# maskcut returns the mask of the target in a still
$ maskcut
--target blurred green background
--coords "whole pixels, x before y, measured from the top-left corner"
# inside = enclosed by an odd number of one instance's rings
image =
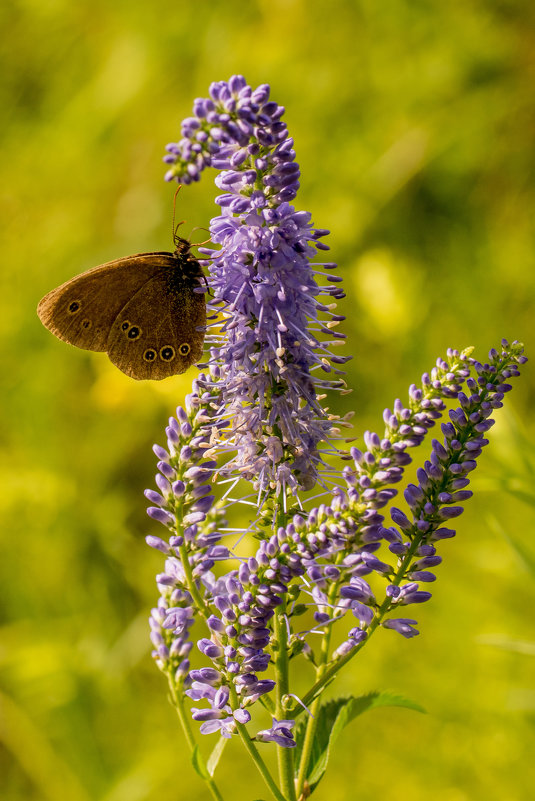
[[[135,383],[113,368],[105,356],[77,350],[57,341],[40,325],[34,310],[41,295],[86,268],[129,253],[170,248],[173,188],[163,182],[162,153],[197,96],[205,96],[209,83],[240,71],[252,85],[270,82],[273,98],[283,105],[302,169],[302,186],[296,205],[311,211],[316,225],[330,228],[332,253],[346,278],[345,325],[354,359],[347,368],[353,395],[329,404],[340,411],[357,408],[357,433],[380,426],[382,410],[451,346],[475,345],[480,358],[504,336],[521,339],[534,359],[535,6],[525,0],[382,0],[271,0],[187,2],[8,0],[1,5],[2,211],[4,227],[1,303],[2,383],[0,713],[0,796],[11,801],[146,801],[207,798],[203,784],[192,771],[162,677],[151,662],[146,617],[157,596],[153,578],[163,560],[144,545],[144,535],[159,528],[145,516],[142,490],[154,480],[153,441],[161,441],[166,419],[188,390],[195,371],[161,383]],[[397,796],[417,801],[522,801],[534,797],[535,603],[533,372],[529,362],[500,416],[473,482],[476,494],[459,523],[459,537],[445,544],[433,601],[417,612],[422,636],[410,642],[386,631],[338,681],[338,693],[388,688],[417,700],[429,710],[427,716],[400,709],[374,710],[352,724],[314,798],[371,801]],[[218,774],[225,798],[267,798],[262,784],[234,741]],[[176,213],[187,220],[185,235],[211,218],[216,190],[207,172],[202,183],[181,192]]]

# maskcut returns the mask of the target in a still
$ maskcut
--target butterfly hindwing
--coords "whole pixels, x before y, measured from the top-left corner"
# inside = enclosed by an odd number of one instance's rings
[[[182,372],[202,358],[204,332],[196,329],[205,325],[206,317],[204,295],[193,290],[199,287],[202,273],[198,264],[193,258],[170,254],[161,258],[159,270],[128,301],[121,309],[111,326],[106,347],[110,360],[125,373],[135,379],[161,379]]]

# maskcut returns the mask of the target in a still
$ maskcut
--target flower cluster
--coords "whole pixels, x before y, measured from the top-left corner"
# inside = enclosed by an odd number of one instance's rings
[[[241,76],[211,85],[209,99],[195,100],[194,116],[183,121],[181,142],[168,145],[165,160],[173,165],[165,177],[187,183],[199,179],[201,171],[209,165],[220,170],[215,183],[225,192],[216,199],[223,213],[211,221],[211,238],[222,250],[207,250],[214,311],[219,310],[218,333],[211,335],[212,356],[224,375],[222,398],[226,416],[234,421],[225,448],[236,452],[225,468],[255,482],[260,492],[279,494],[281,490],[313,487],[321,461],[317,445],[332,435],[332,421],[321,406],[319,395],[328,387],[344,388],[343,381],[315,378],[312,371],[339,372],[333,365],[343,364],[348,358],[330,353],[330,348],[343,343],[344,336],[334,330],[343,318],[335,313],[335,301],[343,296],[337,276],[327,273],[333,283],[320,287],[315,278],[324,275],[309,264],[318,250],[327,248],[319,241],[328,231],[313,228],[309,212],[297,211],[290,205],[299,187],[299,170],[293,145],[282,117],[284,108],[269,100],[269,87],[264,85],[253,91]],[[337,266],[329,262],[313,265],[330,271]],[[331,302],[320,302],[320,295],[327,295]],[[320,343],[320,335],[331,338]]]
[[[421,388],[411,385],[407,408],[399,400],[383,414],[386,426],[383,438],[366,431],[367,451],[351,448],[353,467],[344,468],[345,486],[336,485],[330,502],[296,515],[261,542],[255,554],[219,578],[210,571],[216,561],[222,565],[235,556],[220,544],[221,535],[205,506],[215,509],[223,526],[222,515],[204,483],[215,466],[213,461],[203,461],[222,429],[217,403],[208,394],[188,396],[187,411],[179,410],[176,422],[168,427],[169,453],[155,446],[167,483],[156,477],[163,496],[148,490],[147,497],[160,505],[149,509],[149,514],[173,530],[169,543],[151,536],[148,543],[171,556],[167,560],[165,573],[156,578],[163,594],[151,620],[155,655],[162,669],[169,670],[168,661],[174,657],[173,670],[188,685],[187,694],[194,701],[206,700],[210,707],[192,708],[193,719],[202,722],[201,733],[219,732],[229,738],[235,731],[236,724],[250,721],[249,706],[275,688],[275,679],[257,677],[269,668],[274,644],[272,621],[277,608],[292,599],[286,617],[293,644],[300,642],[303,649],[308,633],[327,632],[350,611],[359,624],[351,627],[332,655],[333,664],[352,655],[379,626],[394,630],[408,638],[417,635],[414,618],[389,616],[400,608],[429,600],[432,594],[419,586],[436,580],[432,569],[442,562],[435,549],[438,541],[455,536],[450,522],[462,513],[462,503],[471,497],[468,475],[488,440],[482,436],[494,424],[491,416],[502,404],[504,394],[512,387],[506,380],[518,373],[518,365],[524,361],[520,346],[504,343],[501,353],[492,352],[490,364],[481,365],[470,357],[470,352],[448,351],[448,361],[439,360],[431,375],[423,374]],[[398,507],[390,508],[393,525],[387,526],[380,511],[398,494],[391,485],[401,481],[405,467],[412,460],[407,450],[418,446],[446,409],[446,401],[455,398],[460,406],[450,411],[450,422],[442,423],[443,443],[433,439],[431,458],[417,471],[418,485],[408,484],[404,494],[413,520]],[[208,634],[197,642],[198,652],[212,663],[188,672],[189,632],[195,608],[204,618]],[[301,594],[304,601],[308,595],[315,609],[313,628],[297,632],[292,625],[304,607],[296,602]],[[369,583],[373,575],[385,582],[382,601]],[[274,742],[290,747],[295,744],[288,725],[285,735]],[[270,739],[264,730],[256,738]],[[464,381],[471,395],[461,391]],[[210,503],[198,505],[206,497]]]
[[[402,468],[398,466],[391,472],[391,452],[404,453],[403,463],[410,461],[404,447],[420,444],[426,431],[446,407],[439,397],[425,397],[424,391],[410,387],[411,409],[403,409],[399,401],[395,404],[396,414],[385,410],[386,432],[382,442],[376,434],[367,434],[366,439],[370,449],[364,453],[352,448],[355,470],[344,470],[349,487],[346,493],[338,492],[331,507],[320,510],[321,528],[335,547],[321,548],[322,568],[318,564],[317,554],[307,553],[308,575],[315,585],[312,595],[318,606],[315,616],[318,625],[325,625],[342,616],[349,608],[360,623],[336,651],[335,657],[345,656],[381,624],[409,638],[418,634],[413,618],[385,617],[408,605],[428,601],[432,594],[419,585],[434,582],[437,576],[431,571],[443,561],[436,551],[439,541],[456,536],[451,522],[463,512],[462,504],[471,497],[468,474],[475,469],[477,458],[488,441],[483,435],[494,423],[491,414],[502,406],[504,394],[512,388],[508,380],[519,373],[518,366],[526,361],[518,342],[510,346],[504,339],[501,352],[491,351],[489,363],[483,365],[464,354],[450,351],[449,356],[458,362],[454,370],[445,362],[439,364],[447,379],[443,384],[436,376],[431,383],[424,375],[423,386],[446,398],[455,397],[460,406],[450,411],[450,421],[442,424],[443,442],[433,439],[430,459],[417,471],[418,485],[410,483],[404,493],[411,518],[396,506],[389,510],[394,525],[384,526],[384,518],[375,510],[386,505],[396,494],[395,490],[382,488],[384,484],[400,481]],[[387,583],[382,603],[375,598],[377,594],[363,576],[380,575]],[[316,529],[318,514],[315,510],[308,519],[302,539],[310,542],[311,521]],[[418,402],[433,412],[427,417],[414,409]],[[458,382],[465,379],[470,396],[463,392]],[[390,553],[379,557],[376,551],[386,545]],[[470,368],[476,372],[476,378],[468,377]],[[392,554],[398,559],[392,563]]]
[[[476,377],[468,377],[466,384],[469,395],[461,391],[457,396],[459,407],[450,411],[450,422],[442,424],[443,442],[433,439],[431,457],[417,472],[418,484],[408,484],[404,496],[410,511],[410,519],[401,509],[391,508],[392,521],[396,524],[389,528],[390,551],[398,557],[396,566],[391,568],[394,579],[387,589],[387,596],[390,600],[383,611],[390,612],[397,607],[429,600],[431,593],[419,590],[417,582],[434,582],[437,576],[428,569],[437,567],[443,560],[436,553],[436,546],[441,540],[456,536],[451,522],[462,514],[464,502],[473,495],[467,488],[470,483],[468,476],[477,466],[477,459],[489,440],[484,436],[494,424],[492,417],[495,411],[503,406],[504,395],[512,389],[509,379],[519,375],[518,367],[526,361],[518,342],[511,345],[503,339],[501,353],[493,349],[489,354],[490,362],[483,364],[470,359]],[[405,618],[390,618],[382,624],[410,638],[418,633],[413,627],[416,621]]]
[[[212,611],[206,621],[211,636],[198,641],[199,652],[211,659],[214,667],[192,672],[193,684],[187,694],[194,700],[207,699],[212,709],[193,709],[193,719],[212,721],[210,731],[218,726],[225,737],[233,732],[231,716],[241,722],[247,722],[251,717],[245,709],[276,686],[272,679],[259,679],[257,674],[266,671],[270,663],[271,630],[270,625],[275,609],[282,604],[283,598],[288,592],[290,580],[304,572],[299,562],[275,535],[268,540],[262,541],[255,555],[214,583],[210,603]]]
[[[195,382],[192,391],[186,398],[185,407],[178,407],[176,417],[170,418],[166,429],[167,449],[155,444],[154,451],[158,459],[158,472],[155,478],[158,491],[150,489],[145,491],[146,498],[154,505],[147,509],[149,516],[163,524],[168,531],[168,540],[151,534],[147,538],[147,543],[167,556],[164,573],[158,575],[156,580],[161,594],[157,607],[153,609],[150,621],[152,641],[156,649],[153,654],[161,670],[174,673],[183,681],[189,670],[188,656],[193,644],[189,641],[189,629],[193,623],[201,586],[200,579],[206,580],[215,562],[228,556],[228,550],[220,544],[221,536],[219,530],[225,523],[222,509],[215,501],[210,482],[216,463],[209,457],[215,433],[227,424],[223,421],[214,419],[218,412],[217,399],[202,391]]]
[[[418,635],[417,621],[402,610],[428,601],[441,557],[437,552],[440,542],[456,535],[452,525],[471,496],[470,478],[504,397],[525,359],[520,343],[506,341],[481,365],[468,351],[449,350],[409,393],[406,405],[399,399],[383,413],[384,434],[365,432],[363,447],[337,453],[347,464],[327,482],[322,476],[321,441],[332,447],[337,422],[320,406],[324,389],[344,389],[338,368],[347,358],[332,355],[328,349],[342,341],[333,302],[323,304],[317,298],[323,292],[332,302],[343,295],[336,282],[320,288],[310,261],[323,246],[319,240],[327,232],[312,228],[309,215],[290,206],[298,187],[299,170],[280,106],[270,101],[266,85],[253,91],[240,76],[211,86],[210,98],[194,101],[194,116],[184,121],[181,141],[168,147],[168,178],[190,183],[209,165],[221,171],[215,181],[224,192],[217,200],[223,211],[211,223],[212,240],[222,248],[208,251],[215,333],[210,333],[209,373],[199,375],[186,402],[166,428],[167,448],[154,446],[158,460],[157,490],[146,490],[150,515],[167,529],[167,538],[148,536],[147,543],[166,555],[165,571],[157,576],[160,599],[150,618],[156,663],[167,674],[173,699],[181,715],[185,698],[193,702],[191,713],[203,734],[218,732],[226,739],[238,733],[258,765],[262,763],[254,742],[275,742],[287,756],[280,757],[288,799],[295,799],[290,754],[303,727],[294,732],[294,719],[311,705],[300,757],[298,793],[306,794],[303,782],[311,752],[321,693],[344,664],[356,655],[376,631],[392,629],[408,639]],[[430,455],[404,490],[405,510],[392,505],[412,454],[442,418],[442,441],[433,438]],[[255,513],[244,533],[253,536],[236,551],[221,541],[230,532],[225,517],[235,502],[249,503]],[[298,700],[290,691],[289,662],[307,656],[316,672],[315,684]],[[250,733],[251,707],[258,699],[271,715],[272,726]],[[298,490],[311,488],[320,477],[324,503],[303,502]],[[257,504],[248,498],[240,477],[253,484]],[[216,501],[216,496],[224,482],[232,486]],[[318,379],[316,370],[336,376]],[[200,627],[196,647],[190,635]],[[320,333],[332,339],[320,343]]]

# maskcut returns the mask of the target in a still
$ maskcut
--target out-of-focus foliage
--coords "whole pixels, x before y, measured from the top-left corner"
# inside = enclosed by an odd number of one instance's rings
[[[332,257],[341,264],[348,290],[346,331],[355,357],[347,372],[354,394],[330,405],[342,411],[357,407],[357,433],[380,426],[381,411],[447,349],[474,344],[480,357],[503,336],[522,339],[534,359],[534,260],[535,6],[524,0],[386,0],[224,0],[210,2],[6,0],[0,11],[3,65],[0,79],[3,243],[0,329],[3,352],[0,580],[2,608],[0,647],[0,795],[8,801],[146,801],[205,798],[205,790],[191,769],[162,678],[151,663],[146,621],[162,559],[145,546],[143,536],[158,526],[145,517],[142,489],[150,484],[155,465],[150,446],[161,434],[166,418],[187,391],[194,372],[162,383],[136,384],[114,369],[104,355],[83,353],[55,340],[39,323],[34,308],[44,292],[90,266],[130,253],[170,247],[172,188],[163,183],[162,146],[178,137],[178,123],[211,82],[241,71],[252,85],[269,81],[274,99],[285,105],[303,174],[298,206],[312,210],[316,225],[331,228]],[[371,711],[347,729],[316,798],[374,801],[393,795],[417,801],[519,801],[532,797],[535,706],[533,605],[535,601],[534,528],[533,371],[529,363],[491,434],[492,442],[474,479],[475,496],[461,520],[459,538],[444,545],[433,601],[417,611],[422,635],[411,642],[385,631],[339,680],[340,694],[388,688],[424,704],[427,716],[393,708]],[[238,742],[232,742],[218,772],[224,797],[266,797]],[[202,183],[182,191],[177,207],[186,233],[211,219],[215,190],[207,173]],[[234,794],[238,774],[244,795]]]

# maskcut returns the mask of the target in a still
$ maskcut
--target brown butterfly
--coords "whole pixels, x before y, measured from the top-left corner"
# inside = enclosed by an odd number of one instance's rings
[[[161,379],[183,372],[202,357],[206,316],[204,295],[197,291],[204,277],[200,265],[190,251],[190,242],[175,235],[175,252],[144,253],[121,258],[93,268],[70,280],[48,293],[39,303],[37,311],[42,323],[58,338],[83,349],[107,352],[112,363],[133,379]]]

